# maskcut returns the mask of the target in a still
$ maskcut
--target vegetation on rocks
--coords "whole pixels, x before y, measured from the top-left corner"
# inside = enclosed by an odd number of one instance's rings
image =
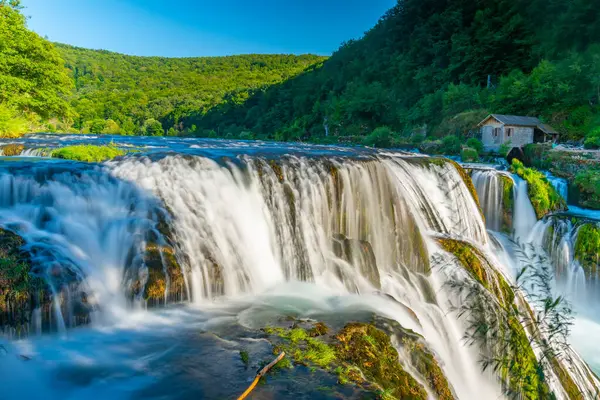
[[[2,154],[5,156],[16,156],[20,154],[24,149],[24,145],[22,144],[8,144],[1,147]]]
[[[34,302],[34,297],[42,295],[46,287],[42,280],[31,275],[31,264],[26,254],[22,253],[20,249],[24,244],[24,240],[19,236],[7,230],[0,229],[0,327],[5,326],[9,326],[19,328],[28,323],[30,313],[35,305]]]
[[[578,228],[576,241],[574,247],[574,256],[584,269],[587,275],[592,276],[596,276],[600,263],[600,226],[591,223],[587,223],[582,225]]]
[[[583,207],[595,209],[600,209],[600,168],[598,169],[588,169],[578,172],[573,182],[574,186],[577,190],[578,203]]]
[[[428,399],[428,394],[424,387],[403,367],[405,363],[416,369],[429,388],[442,400],[450,400],[454,398],[452,391],[440,367],[432,353],[425,347],[420,336],[411,331],[405,330],[398,326],[393,331],[399,338],[402,351],[400,355],[392,343],[389,334],[371,323],[353,322],[346,324],[341,330],[328,334],[330,330],[322,323],[313,324],[313,328],[304,328],[307,322],[295,321],[291,328],[271,327],[263,329],[274,344],[274,353],[285,351],[294,364],[317,368],[321,368],[337,375],[339,384],[352,384],[357,385],[368,391],[375,393],[381,398],[394,399]],[[409,358],[403,360],[403,354],[407,354]],[[292,364],[284,364],[284,367],[292,367]]]
[[[479,156],[478,152],[474,148],[466,147],[461,150],[461,160],[464,162],[475,162],[479,161]]]
[[[514,183],[513,179],[508,176],[504,175],[499,175],[502,182],[502,188],[503,192],[502,199],[502,231],[509,233],[512,231],[513,223],[514,194]]]
[[[552,212],[561,211],[566,210],[567,206],[565,201],[558,193],[545,176],[540,172],[532,168],[527,168],[519,160],[514,159],[510,170],[526,181],[527,181],[529,198],[536,213],[537,218],[540,219]]]
[[[126,155],[125,151],[113,145],[93,145],[88,144],[84,145],[79,145],[67,146],[54,150],[50,153],[52,157],[76,161],[89,162],[102,162],[116,157]]]

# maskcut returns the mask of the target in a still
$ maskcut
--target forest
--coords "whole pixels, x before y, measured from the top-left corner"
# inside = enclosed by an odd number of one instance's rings
[[[401,0],[362,39],[345,43],[327,61],[295,78],[265,89],[258,90],[243,104],[228,102],[205,112],[196,112],[183,119],[183,125],[195,124],[199,128],[234,134],[248,130],[260,137],[284,140],[336,141],[391,144],[401,142],[413,142],[450,135],[471,136],[473,127],[488,113],[518,114],[538,117],[560,130],[562,141],[587,139],[589,146],[600,145],[599,113],[600,89],[600,3],[583,0],[570,1],[524,0]]]
[[[399,0],[362,39],[345,42],[330,58],[311,55],[245,55],[225,57],[182,58],[139,57],[50,43],[29,30],[18,0],[0,0],[0,53],[0,134],[6,135],[34,131],[150,135],[172,135],[357,143],[386,146],[450,137],[454,148],[460,139],[474,136],[474,127],[488,112],[537,116],[560,131],[562,141],[584,141],[589,148],[600,148],[600,3],[583,0],[476,0]]]

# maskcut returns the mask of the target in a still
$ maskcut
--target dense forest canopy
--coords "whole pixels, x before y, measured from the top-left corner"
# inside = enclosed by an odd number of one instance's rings
[[[59,118],[68,119],[72,113],[65,97],[71,93],[72,82],[69,78],[62,59],[52,44],[27,29],[25,17],[20,12],[21,7],[19,0],[0,0],[0,135],[14,135],[31,129],[42,119]]]
[[[347,42],[322,66],[278,85],[257,91],[242,105],[229,102],[207,112],[199,111],[183,119],[184,125],[193,124],[204,129],[217,129],[221,132],[247,130],[263,137],[291,140],[304,139],[319,140],[328,134],[332,140],[357,140],[383,125],[407,137],[425,133],[435,136],[468,133],[487,112],[508,113],[537,116],[554,125],[563,133],[563,139],[580,139],[598,124],[598,110],[600,98],[600,3],[583,0],[400,0],[361,40]]]
[[[310,55],[247,55],[224,57],[183,58],[139,57],[50,43],[27,29],[18,0],[0,0],[0,134],[40,130],[46,131],[160,135],[188,135],[295,140],[361,142],[386,145],[451,135],[472,136],[474,126],[489,112],[536,116],[560,130],[562,140],[589,138],[586,142],[600,147],[600,2],[581,0],[399,0],[362,39],[349,41],[329,58]]]
[[[223,57],[181,58],[141,57],[123,55],[106,51],[98,51],[57,44],[57,48],[64,59],[66,67],[70,70],[76,91],[70,98],[72,107],[78,115],[73,126],[77,130],[96,133],[150,134],[163,134],[166,129],[171,135],[194,132],[191,125],[184,127],[180,123],[180,118],[192,112],[204,113],[225,101],[238,104],[246,100],[249,90],[263,88],[293,77],[315,63],[321,62],[326,58],[312,55],[246,55]]]

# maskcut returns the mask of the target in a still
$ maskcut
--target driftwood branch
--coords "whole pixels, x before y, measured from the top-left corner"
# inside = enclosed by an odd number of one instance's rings
[[[274,367],[278,362],[282,360],[285,355],[285,352],[281,352],[274,360],[259,371],[256,376],[252,383],[240,397],[238,397],[238,400],[244,400],[252,391],[258,383],[261,378],[268,373],[270,369]]]

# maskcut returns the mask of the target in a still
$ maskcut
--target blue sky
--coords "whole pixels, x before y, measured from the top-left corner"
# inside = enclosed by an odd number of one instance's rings
[[[313,53],[326,55],[336,50],[343,41],[359,37],[377,22],[384,13],[395,4],[395,0],[156,0],[23,0],[24,14],[30,17],[28,26],[42,36],[47,36],[50,40],[88,48],[103,49],[135,55],[184,56],[212,56],[249,53]]]

